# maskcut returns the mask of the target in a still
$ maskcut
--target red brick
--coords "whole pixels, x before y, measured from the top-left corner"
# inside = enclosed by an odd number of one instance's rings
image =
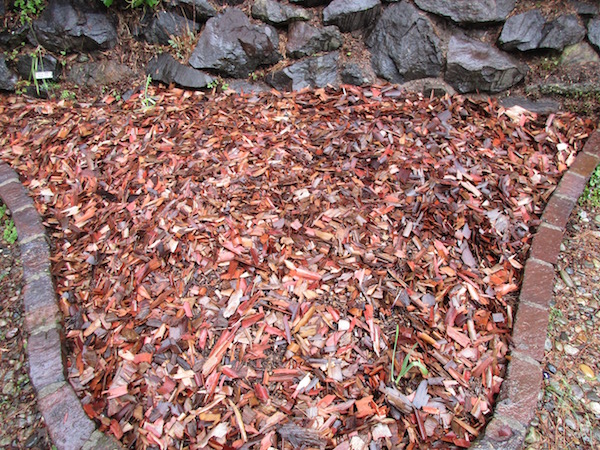
[[[28,208],[13,214],[13,219],[18,233],[19,241],[22,241],[37,235],[41,235],[45,234],[45,229],[35,208]]]
[[[49,307],[57,304],[53,282],[49,274],[45,274],[33,280],[26,277],[26,283],[23,292],[25,313],[37,314],[40,309]]]
[[[585,187],[587,183],[587,177],[583,176],[580,174],[576,174],[573,172],[569,171],[565,174],[564,174],[554,194],[558,194],[566,196],[574,199],[578,199]]]
[[[520,301],[527,301],[547,309],[549,302],[553,295],[553,288],[555,272],[553,267],[549,264],[529,259],[526,264],[520,295]]]
[[[591,134],[586,143],[583,150],[585,152],[598,155],[600,158],[600,131],[597,130]]]
[[[502,385],[499,395],[500,401],[496,404],[495,411],[495,415],[516,421],[526,428],[535,415],[537,407],[538,399],[543,378],[541,365],[537,363],[524,360],[513,352],[512,359],[509,364],[506,377]]]
[[[543,222],[538,228],[537,232],[534,237],[532,243],[529,256],[552,264],[556,264],[558,260],[558,256],[560,252],[560,246],[564,234],[562,230],[552,228]]]
[[[525,430],[521,427],[509,425],[507,422],[494,416],[487,425],[484,432],[473,444],[469,450],[521,450],[525,437]]]
[[[550,224],[564,229],[568,222],[572,210],[577,202],[577,198],[570,198],[560,197],[556,195],[553,195],[545,208],[542,216],[542,220]]]
[[[0,184],[12,178],[16,178],[18,181],[18,177],[16,173],[7,164],[0,162]]]
[[[48,329],[60,324],[61,320],[60,312],[57,304],[53,302],[54,303],[42,306],[38,306],[35,310],[25,313],[25,325],[28,332],[32,334],[37,332],[41,329]]]
[[[122,450],[124,447],[112,436],[107,435],[97,430],[93,434],[88,442],[83,446],[81,450]]]
[[[25,268],[32,273],[35,273],[45,269],[49,269],[50,263],[50,253],[48,244],[44,235],[43,235],[29,242],[20,244],[21,256],[21,260],[24,268]]]
[[[92,434],[95,428],[94,424],[86,415],[78,399],[70,385],[66,384],[55,392],[38,399],[38,405],[46,423],[51,438],[56,447],[65,450],[80,450]]]
[[[65,381],[63,357],[61,347],[61,339],[58,329],[51,329],[46,332],[38,333],[29,336],[27,349],[28,353],[31,380],[37,392],[51,384]]]
[[[0,194],[4,202],[11,211],[13,212],[25,206],[32,204],[31,199],[27,196],[27,192],[17,179],[17,182],[9,183],[5,185],[0,188]]]
[[[540,361],[544,358],[545,346],[549,316],[549,309],[544,309],[520,302],[518,308],[515,323],[513,329],[513,340],[514,348],[521,353],[538,361]]]
[[[570,166],[569,171],[577,174],[581,175],[586,178],[586,179],[590,177],[592,173],[600,161],[600,154],[591,154],[584,152],[582,152],[577,155],[575,162]]]

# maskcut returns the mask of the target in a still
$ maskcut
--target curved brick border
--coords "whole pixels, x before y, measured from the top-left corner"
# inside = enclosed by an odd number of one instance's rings
[[[513,343],[507,375],[502,385],[492,418],[484,432],[470,448],[474,450],[516,450],[522,448],[528,427],[535,414],[542,382],[542,361],[549,317],[549,303],[553,296],[553,283],[560,245],[570,214],[593,171],[600,162],[600,131],[594,131],[583,149],[558,185],[544,211],[540,225],[534,237],[525,269],[513,331]],[[62,350],[62,325],[50,271],[49,247],[43,226],[32,201],[13,170],[0,161],[0,196],[10,210],[17,229],[23,264],[24,284],[25,326],[29,335],[28,352],[31,379],[38,396],[38,406],[45,420],[52,440],[59,449],[111,450],[124,448],[115,439],[96,430],[94,423],[87,417],[75,393],[67,380]]]
[[[545,208],[540,225],[533,239],[525,269],[512,336],[511,360],[495,406],[494,413],[483,434],[470,449],[477,450],[514,450],[522,448],[529,424],[535,415],[543,378],[542,368],[549,317],[550,302],[553,296],[555,268],[563,236],[571,213],[596,166],[600,163],[600,131],[596,130],[591,135],[573,164],[564,175]]]
[[[98,431],[93,422],[85,413],[79,400],[67,379],[62,344],[63,330],[50,269],[50,251],[44,227],[31,199],[29,198],[16,173],[5,163],[0,162],[0,196],[10,211],[17,230],[23,268],[23,292],[25,315],[25,326],[28,337],[27,351],[28,355],[30,378],[37,395],[38,408],[43,416],[51,439],[58,449],[63,450],[97,449],[102,450],[111,450],[123,448],[117,440]]]

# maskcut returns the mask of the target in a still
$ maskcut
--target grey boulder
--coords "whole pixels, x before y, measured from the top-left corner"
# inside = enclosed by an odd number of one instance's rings
[[[14,91],[16,86],[17,80],[17,76],[7,67],[6,62],[4,55],[0,54],[0,90],[10,91]]]
[[[245,78],[253,71],[260,66],[274,64],[280,60],[278,49],[279,42],[276,30],[268,25],[253,25],[241,10],[231,7],[221,14],[208,20],[204,29],[200,35],[198,42],[189,60],[191,66],[198,69],[213,70],[227,76],[238,78]]]
[[[217,12],[215,8],[209,1],[205,0],[175,0],[171,3],[176,6],[180,6],[185,12],[188,18],[194,18],[198,21],[204,22],[209,18],[217,15]]]
[[[280,3],[275,0],[255,0],[251,10],[252,16],[253,17],[269,24],[277,26],[290,24],[290,22],[299,21],[305,21],[310,20],[310,14],[303,8]]]
[[[325,25],[337,25],[342,32],[348,32],[369,27],[377,18],[381,11],[381,2],[378,0],[333,0],[323,11],[323,21]]]
[[[588,39],[592,45],[593,45],[600,50],[600,16],[589,21],[588,26]]]
[[[157,11],[159,12],[147,14],[143,17],[137,34],[151,44],[157,44],[168,45],[174,37],[180,37],[196,33],[200,28],[199,24],[180,15],[169,11]]]
[[[39,17],[33,21],[33,29],[37,42],[47,49],[57,52],[64,51],[89,51],[112,48],[116,44],[117,38],[116,27],[105,11],[100,10],[95,2],[87,2],[80,0],[50,0]]]
[[[340,78],[338,64],[339,55],[338,52],[332,52],[321,56],[311,57],[284,68],[269,75],[266,80],[270,85],[279,90],[294,91],[309,87],[324,87],[328,85],[337,86]]]
[[[286,48],[287,54],[293,58],[300,58],[306,56],[310,56],[323,51],[332,51],[341,47],[343,43],[343,38],[336,26],[316,27],[304,22],[295,22],[289,25]]]
[[[151,59],[147,67],[147,74],[151,76],[152,80],[162,82],[166,84],[174,83],[184,88],[197,89],[204,88],[214,81],[214,77],[206,73],[180,63],[167,53],[163,53],[158,56]]]
[[[501,35],[498,40],[500,47],[506,50],[514,50],[525,51],[537,49],[544,35],[543,31],[546,20],[538,10],[531,10],[524,13],[513,16],[507,19],[502,29]]]
[[[476,23],[499,22],[504,21],[508,16],[515,6],[516,0],[414,0],[418,7],[425,11],[441,16],[450,18],[453,21],[459,23]]]
[[[440,73],[444,64],[444,57],[440,40],[432,23],[428,17],[406,0],[389,6],[377,22],[373,30],[366,41],[372,55],[371,62],[376,74],[394,83],[402,83],[409,80],[428,77],[437,77]]]
[[[527,73],[527,68],[510,56],[491,46],[482,42],[462,36],[453,36],[450,40],[448,47],[447,60],[447,68],[445,76],[445,80],[455,88],[459,93],[476,92],[474,91],[496,93],[507,89],[521,81]]]
[[[546,24],[544,28],[544,36],[539,45],[539,49],[550,49],[562,51],[566,46],[573,45],[579,42],[586,36],[586,29],[581,25],[577,16],[573,14],[559,16],[554,20]]]

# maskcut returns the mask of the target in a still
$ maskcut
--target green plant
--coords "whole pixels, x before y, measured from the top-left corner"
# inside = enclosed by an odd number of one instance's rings
[[[4,219],[5,228],[3,232],[3,237],[6,242],[11,245],[15,243],[17,239],[17,231],[14,223],[12,219],[8,217],[5,218],[7,208],[5,204],[0,207],[0,219]]]
[[[148,74],[145,81],[144,94],[142,100],[142,104],[144,108],[148,108],[155,105],[156,104],[156,100],[149,94],[149,88],[152,82],[152,79],[150,74]]]
[[[414,344],[410,352],[408,352],[404,359],[400,370],[397,376],[394,381],[394,365],[396,357],[397,344],[399,335],[399,327],[397,324],[396,328],[396,332],[394,344],[393,355],[391,366],[390,377],[397,385],[403,377],[414,367],[418,368],[423,376],[428,376],[428,370],[421,361],[417,360],[410,362],[410,357],[412,352],[416,347],[417,344]]]
[[[67,89],[65,89],[61,91],[60,98],[64,100],[74,100],[76,99],[76,95],[74,92]]]
[[[598,166],[593,172],[580,198],[580,204],[589,204],[595,207],[600,207],[600,166]]]
[[[229,84],[227,83],[223,80],[219,78],[220,79],[213,79],[213,81],[209,82],[206,87],[210,89],[215,89],[221,87],[219,88],[223,91],[229,89]]]
[[[45,0],[14,0],[14,6],[17,11],[19,15],[20,23],[25,24],[31,22],[32,18],[36,17],[45,7]]]

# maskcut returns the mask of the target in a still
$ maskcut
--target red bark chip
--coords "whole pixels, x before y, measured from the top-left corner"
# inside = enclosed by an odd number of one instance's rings
[[[543,307],[548,307],[548,304],[553,294],[553,283],[555,274],[554,269],[550,264],[546,264],[542,262],[529,259],[526,264],[524,276],[520,293],[520,300],[533,303]]]
[[[552,264],[556,264],[558,260],[558,255],[560,251],[560,246],[564,232],[560,229],[551,228],[548,224],[542,223],[538,228],[537,232],[534,236],[530,250],[530,257],[544,261]]]
[[[532,232],[540,223],[540,212],[592,129],[593,121],[558,112],[551,120],[515,121],[492,101],[400,97],[392,87],[346,87],[343,92],[330,89],[253,96],[190,94],[156,88],[156,107],[140,110],[138,100],[92,105],[81,110],[39,100],[47,109],[17,100],[6,105],[0,123],[8,145],[2,155],[27,181],[36,209],[23,209],[18,219],[25,263],[26,290],[27,325],[41,330],[52,329],[56,317],[55,298],[59,298],[69,342],[69,376],[88,400],[82,410],[129,448],[235,446],[248,442],[277,447],[277,434],[289,424],[290,435],[320,422],[329,447],[348,440],[347,429],[335,423],[355,424],[384,447],[468,445],[480,434],[509,362],[512,305],[526,264],[522,298],[544,306],[552,294],[553,266],[561,233],[550,225],[566,221],[561,197],[573,201],[581,180],[564,181],[566,197],[556,196],[532,248]],[[516,342],[525,355],[539,356],[540,336],[527,334],[541,325],[524,304],[517,315]],[[491,425],[495,448],[523,441],[524,426],[500,416],[500,426]],[[65,407],[47,421],[62,444],[81,445],[84,435],[68,441],[64,429],[84,416]],[[411,402],[421,405],[414,422],[392,420],[392,407],[403,409]],[[52,292],[44,230],[35,212],[42,214],[50,238],[56,290]],[[298,434],[295,447],[322,441],[312,431]],[[513,415],[508,382],[505,413]],[[541,259],[524,264],[528,248]],[[445,382],[427,385],[425,372]],[[403,361],[411,362],[407,373],[400,376]],[[50,361],[61,371],[53,349]],[[391,434],[398,443],[378,439]],[[56,405],[46,400],[44,414]],[[85,445],[95,449],[97,435]],[[369,420],[374,413],[386,420]]]
[[[30,368],[30,374],[33,385],[37,391],[54,383],[65,381],[64,373],[63,358],[61,348],[61,341],[58,329],[51,329],[47,331],[31,335],[28,340],[28,353]]]
[[[66,450],[80,450],[93,433],[95,427],[91,420],[86,415],[78,399],[70,385],[66,384],[55,392],[39,399],[38,404],[41,412],[47,425],[52,440],[58,448]]]
[[[575,198],[567,198],[554,194],[545,208],[542,216],[542,220],[550,224],[564,229],[568,222],[570,214],[576,203],[577,199]]]
[[[537,407],[538,397],[542,380],[542,369],[540,364],[524,360],[519,356],[513,353],[511,362],[509,364],[506,378],[502,385],[499,396],[502,400],[496,405],[495,414],[511,419],[527,427],[530,422],[533,418]]]
[[[520,302],[519,304],[513,331],[513,343],[516,350],[538,361],[542,360],[544,356],[546,333],[548,323],[549,313],[548,309],[544,309]]]

